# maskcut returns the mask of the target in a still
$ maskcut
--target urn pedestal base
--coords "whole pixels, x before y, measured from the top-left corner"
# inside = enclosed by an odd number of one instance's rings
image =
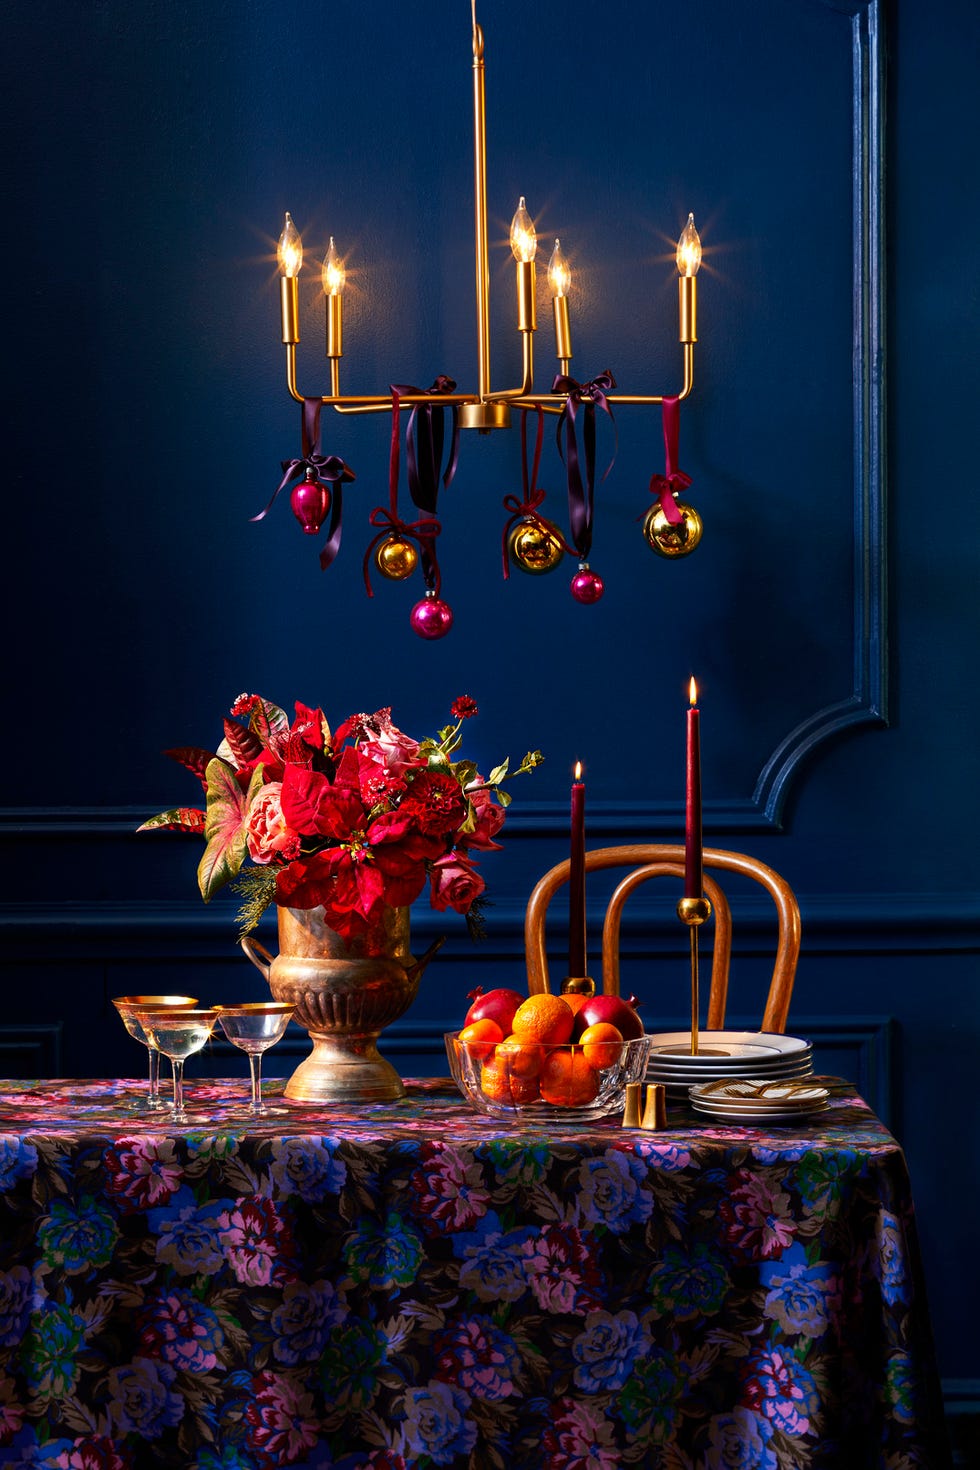
[[[414,961],[409,952],[409,909],[387,909],[372,935],[347,944],[325,924],[322,909],[295,910],[279,908],[279,955],[274,959],[262,945],[250,938],[242,939],[243,950],[266,977],[275,1000],[295,1006],[294,1019],[309,1031],[314,1049],[287,1081],[285,1097],[302,1101],[373,1102],[395,1100],[405,1095],[403,1082],[394,1067],[378,1053],[377,1042],[382,1030],[405,1013],[417,994],[421,973],[437,944],[422,960]],[[366,952],[384,947],[384,953]]]

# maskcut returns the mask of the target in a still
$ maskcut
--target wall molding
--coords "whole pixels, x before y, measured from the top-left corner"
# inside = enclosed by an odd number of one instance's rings
[[[0,904],[0,925],[8,958],[28,953],[35,959],[65,952],[80,957],[110,948],[113,956],[165,953],[173,959],[236,952],[236,904],[219,898],[212,903],[156,901]],[[974,953],[980,951],[980,899],[974,894],[889,893],[856,895],[848,892],[809,897],[799,893],[806,954],[863,954]],[[523,953],[524,905],[497,904],[488,912],[488,940],[471,947],[461,920],[420,908],[411,915],[416,946],[443,932],[450,934],[446,954],[462,949],[484,961]],[[672,953],[684,946],[668,898],[660,903],[635,904],[624,913],[621,932],[623,954]],[[740,898],[733,911],[735,952],[770,952],[774,931],[774,910],[766,899]],[[270,913],[259,928],[267,943],[274,943],[275,923]],[[555,913],[554,948],[561,944],[563,914]]]

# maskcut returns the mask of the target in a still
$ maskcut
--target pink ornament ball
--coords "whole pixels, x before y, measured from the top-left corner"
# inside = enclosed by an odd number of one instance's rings
[[[453,612],[447,603],[434,596],[428,596],[415,604],[411,612],[410,621],[413,631],[419,636],[428,640],[435,640],[447,635],[453,624]]]
[[[573,578],[570,585],[573,598],[578,602],[586,605],[595,603],[602,597],[604,590],[604,584],[602,578],[586,567],[582,567]]]
[[[308,479],[295,486],[291,494],[291,507],[304,532],[311,535],[318,534],[330,505],[330,490],[321,481]]]

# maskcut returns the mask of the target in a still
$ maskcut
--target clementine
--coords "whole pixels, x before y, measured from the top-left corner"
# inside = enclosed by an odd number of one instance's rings
[[[505,1065],[512,1077],[527,1078],[536,1078],[540,1072],[545,1049],[536,1043],[526,1041],[515,1035],[511,1035],[498,1044],[494,1052],[495,1059]]]
[[[600,1081],[598,1073],[587,1061],[578,1045],[553,1050],[546,1058],[543,1064],[539,1081],[541,1096],[549,1103],[562,1106],[586,1106],[592,1103],[599,1093]]]
[[[491,1056],[496,1045],[505,1038],[499,1024],[488,1018],[475,1021],[466,1026],[459,1032],[458,1041],[467,1045],[471,1056],[482,1061]]]
[[[511,1075],[507,1062],[492,1058],[482,1064],[480,1081],[481,1089],[488,1098],[506,1105],[520,1104],[534,1101],[539,1095],[537,1077],[522,1077]]]
[[[574,1022],[575,1013],[564,997],[545,992],[532,995],[519,1007],[513,1018],[512,1032],[522,1040],[546,1045],[562,1044],[569,1040]]]
[[[594,1068],[602,1069],[617,1065],[622,1055],[623,1035],[612,1023],[600,1022],[586,1028],[579,1040],[585,1060]]]

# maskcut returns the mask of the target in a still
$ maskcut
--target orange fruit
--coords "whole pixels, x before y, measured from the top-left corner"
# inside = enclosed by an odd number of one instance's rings
[[[506,1062],[494,1058],[483,1063],[481,1071],[480,1087],[488,1098],[509,1105],[534,1101],[539,1095],[537,1077],[524,1078],[512,1075]]]
[[[492,1055],[496,1045],[503,1040],[503,1033],[499,1025],[491,1019],[485,1018],[471,1023],[459,1032],[458,1040],[468,1046],[469,1054],[477,1060],[485,1060]]]
[[[577,1014],[581,1007],[589,1000],[594,998],[581,993],[566,993],[562,992],[562,998],[572,1009],[573,1015]]]
[[[575,1013],[564,997],[544,992],[530,996],[518,1009],[512,1023],[513,1034],[525,1041],[543,1044],[562,1044],[570,1039]]]
[[[607,1068],[617,1064],[622,1054],[623,1035],[615,1026],[607,1022],[598,1022],[587,1028],[579,1039],[583,1054],[590,1066],[597,1069]]]
[[[600,1080],[597,1072],[587,1061],[578,1045],[554,1050],[548,1055],[543,1064],[539,1081],[541,1096],[549,1103],[562,1106],[586,1106],[594,1101],[599,1092]]]
[[[512,1077],[527,1078],[536,1078],[539,1074],[545,1053],[543,1048],[537,1044],[525,1041],[519,1036],[511,1035],[503,1040],[496,1048],[494,1055],[496,1060],[506,1067]]]

